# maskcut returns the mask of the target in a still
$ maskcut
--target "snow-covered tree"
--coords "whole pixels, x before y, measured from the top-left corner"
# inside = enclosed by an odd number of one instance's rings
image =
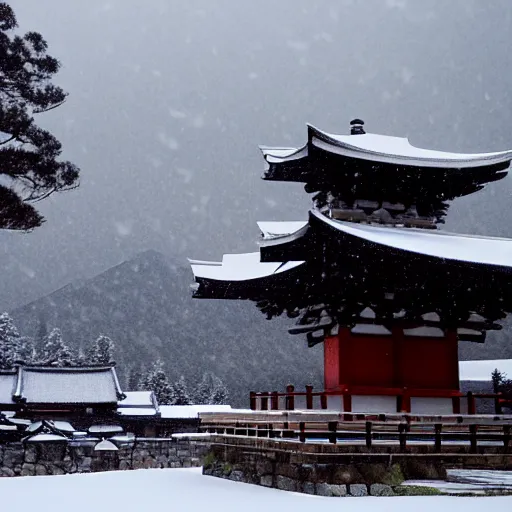
[[[38,359],[41,364],[47,365],[51,365],[59,367],[71,366],[76,364],[76,358],[68,346],[64,343],[60,329],[54,328],[43,341],[42,351]]]
[[[191,401],[187,391],[187,387],[183,376],[181,376],[179,380],[172,384],[173,392],[172,405],[190,405]]]
[[[170,383],[164,370],[162,361],[159,358],[151,367],[144,377],[142,379],[138,388],[145,390],[150,390],[154,392],[159,404],[168,405],[173,403],[174,394],[174,390]]]
[[[94,364],[109,364],[113,362],[114,342],[108,337],[104,335],[100,335],[93,343],[89,354],[90,358],[90,362]]]
[[[193,401],[197,404],[226,404],[228,397],[228,392],[226,387],[220,378],[219,378],[211,372],[206,372],[193,392]]]
[[[20,335],[11,318],[7,312],[0,315],[0,368],[11,368],[15,362],[19,345]]]
[[[16,352],[16,361],[28,365],[33,363],[35,359],[35,344],[33,339],[25,336],[21,336],[18,341]]]

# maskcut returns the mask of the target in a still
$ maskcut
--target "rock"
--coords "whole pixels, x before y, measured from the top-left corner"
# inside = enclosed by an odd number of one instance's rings
[[[40,464],[37,464],[35,467],[35,474],[38,475],[47,475],[47,471],[45,466]]]
[[[22,468],[20,475],[23,476],[31,476],[35,475],[35,465],[31,463],[25,463]]]
[[[272,487],[273,483],[273,479],[272,475],[264,475],[260,477],[260,485],[267,487]]]
[[[351,496],[367,496],[368,494],[368,490],[366,485],[364,484],[351,484],[349,487],[349,492]]]
[[[346,496],[347,494],[347,486],[343,484],[332,484],[330,485],[332,496],[339,497]]]
[[[187,459],[183,461],[182,467],[185,468],[191,468],[192,466],[191,460],[189,459]]]
[[[0,469],[0,476],[3,477],[14,477],[15,475],[14,471],[12,469],[5,467]]]
[[[36,447],[32,445],[30,445],[26,447],[24,454],[24,461],[27,463],[33,463],[37,462],[37,458]]]
[[[125,460],[121,460],[119,464],[119,470],[123,470],[122,471],[131,469],[131,465],[129,461]]]
[[[391,486],[385,484],[375,483],[370,486],[370,494],[373,496],[391,496],[394,494],[392,489]]]
[[[242,471],[232,471],[229,476],[228,479],[236,482],[244,482],[245,480],[244,475]]]
[[[281,490],[292,491],[297,491],[297,481],[288,477],[277,475],[276,480],[276,484],[277,488]]]
[[[346,485],[342,485],[322,483],[318,483],[316,486],[316,494],[322,496],[334,496],[339,497],[347,495],[347,489]]]
[[[81,473],[84,472],[90,472],[91,470],[92,458],[90,457],[85,457],[78,461],[77,466],[77,472]]]
[[[303,493],[309,494],[313,495],[316,494],[315,489],[315,484],[311,482],[304,482],[302,490]]]

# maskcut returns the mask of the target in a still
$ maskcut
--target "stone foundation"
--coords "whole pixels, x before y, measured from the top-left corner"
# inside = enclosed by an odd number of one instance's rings
[[[452,452],[439,454],[429,453],[424,446],[412,446],[409,453],[400,453],[397,447],[383,445],[380,453],[364,453],[365,447],[342,445],[312,444],[243,437],[223,436],[212,436],[209,453],[204,458],[203,474],[207,475],[284,490],[324,496],[389,496],[406,492],[401,485],[405,480],[446,480],[446,468],[489,469],[512,470],[512,455],[496,453],[480,454],[469,454],[465,446],[454,446]],[[424,493],[432,493],[430,489],[425,489]]]
[[[202,465],[202,460],[209,447],[207,440],[188,438],[156,438],[152,439],[139,438],[133,443],[118,443],[119,450],[114,452],[102,451],[94,451],[95,442],[43,443],[32,444],[12,443],[0,445],[0,477],[8,476],[61,475],[66,474],[121,470],[156,468],[178,468],[197,467]]]

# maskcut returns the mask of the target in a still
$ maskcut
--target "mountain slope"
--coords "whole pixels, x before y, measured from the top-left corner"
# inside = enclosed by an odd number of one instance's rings
[[[71,284],[12,312],[20,331],[34,337],[46,329],[59,326],[69,344],[76,348],[84,347],[102,332],[114,339],[117,345],[116,357],[121,375],[140,363],[147,365],[159,356],[164,360],[169,376],[174,380],[183,374],[191,387],[206,370],[211,370],[227,384],[236,405],[248,406],[248,391],[282,389],[290,382],[301,388],[310,382],[317,387],[321,386],[322,366],[322,348],[307,349],[304,340],[292,337],[286,331],[285,320],[267,321],[252,303],[244,302],[192,300],[190,288],[192,277],[189,267],[177,265],[158,252],[148,251],[91,279]]]

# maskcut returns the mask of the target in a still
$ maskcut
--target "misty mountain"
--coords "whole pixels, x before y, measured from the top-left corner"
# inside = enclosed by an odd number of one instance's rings
[[[267,321],[252,303],[244,302],[192,300],[190,286],[193,279],[189,267],[184,264],[177,264],[158,252],[147,251],[88,280],[74,282],[44,297],[13,311],[12,315],[22,333],[39,338],[52,327],[60,327],[68,344],[76,349],[83,349],[101,333],[110,336],[116,342],[116,359],[121,377],[126,378],[127,373],[140,365],[150,365],[158,356],[164,360],[169,377],[174,380],[183,375],[189,386],[193,386],[207,370],[212,371],[225,382],[236,405],[247,406],[249,390],[282,390],[290,382],[301,388],[310,383],[320,388],[322,379],[322,347],[307,349],[304,339],[290,336],[286,329],[286,320]]]

